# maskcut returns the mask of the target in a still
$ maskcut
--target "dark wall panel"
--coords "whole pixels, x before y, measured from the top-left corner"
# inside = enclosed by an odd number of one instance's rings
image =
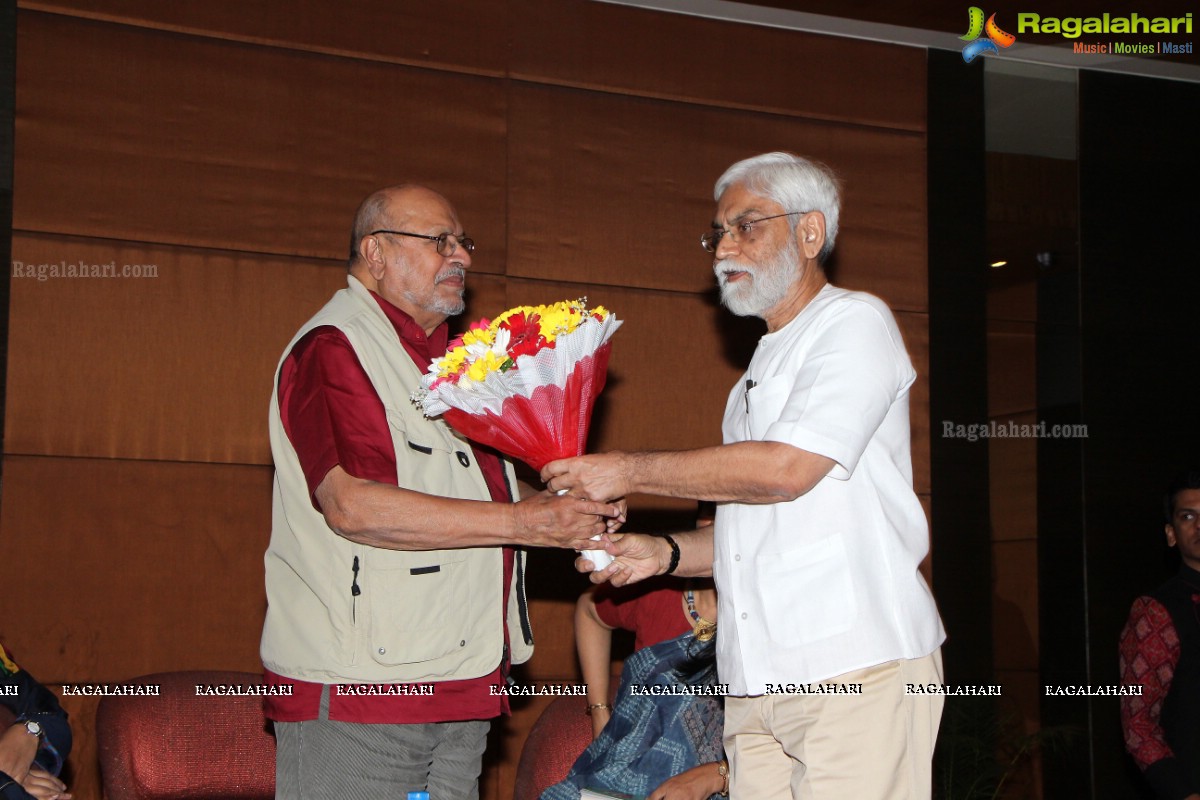
[[[12,243],[12,229],[15,95],[16,77],[16,0],[0,0],[0,258],[6,269],[10,262]],[[7,386],[6,380],[8,347],[7,341],[10,301],[9,280],[0,280],[0,416],[5,413]]]
[[[925,311],[926,240],[921,225],[925,207],[923,138],[914,134],[741,111],[518,83],[513,89],[510,128],[510,170],[511,274],[526,277],[552,274],[564,280],[586,280],[599,273],[609,282],[644,288],[704,293],[712,284],[711,261],[698,244],[700,234],[709,227],[713,212],[712,188],[717,177],[734,161],[769,150],[787,150],[821,159],[837,170],[845,185],[843,223],[836,248],[836,278],[840,284],[881,294],[895,309]]]
[[[513,14],[508,3],[489,0],[458,0],[450,4],[407,2],[399,4],[391,0],[357,0],[353,3],[334,4],[317,0],[301,0],[289,4],[243,2],[239,0],[207,0],[201,3],[164,3],[157,0],[22,0],[22,8],[173,32],[191,33],[264,47],[280,47],[349,56],[358,59],[389,61],[434,69],[498,75],[506,70],[508,55],[507,25]]]
[[[514,4],[513,52],[510,70],[512,77],[613,92],[915,131],[925,129],[923,49],[844,39],[629,8],[584,0],[533,0]]]
[[[505,212],[505,103],[502,83],[498,80],[285,50],[34,13],[22,13],[18,55],[18,107],[15,228],[25,230],[345,260],[350,223],[359,200],[377,187],[407,181],[424,182],[448,194],[472,225],[471,233],[494,254],[487,268],[502,272]]]
[[[266,412],[277,362],[296,329],[347,281],[344,264],[206,249],[147,245],[104,239],[18,234],[13,252],[23,276],[11,279],[15,298],[8,377],[14,391],[5,426],[9,453],[246,464],[270,464]],[[471,275],[468,314],[490,315],[504,306],[504,278],[482,273]],[[111,264],[118,270],[137,265],[144,277],[50,277],[74,265]]]
[[[943,652],[947,678],[950,683],[989,684],[992,669],[991,582],[991,548],[987,442],[943,437],[941,423],[970,424],[988,419],[987,376],[984,162],[983,77],[982,63],[966,67],[957,53],[929,51],[928,225],[929,267],[931,468],[934,487],[932,527],[934,588],[949,636]]]
[[[1191,366],[1200,361],[1200,340],[1194,328],[1194,300],[1200,293],[1200,272],[1194,268],[1195,224],[1200,217],[1200,152],[1195,145],[1195,132],[1200,126],[1200,85],[1085,72],[1080,75],[1080,265],[1077,279],[1079,340],[1060,339],[1061,349],[1043,354],[1051,367],[1056,357],[1070,379],[1056,383],[1063,391],[1045,399],[1065,416],[1087,423],[1087,439],[1052,443],[1063,486],[1077,486],[1045,513],[1038,523],[1058,558],[1041,560],[1043,658],[1076,668],[1075,676],[1097,685],[1117,682],[1116,640],[1134,597],[1161,583],[1175,569],[1165,552],[1159,507],[1161,492],[1172,473],[1200,462],[1200,374]],[[1091,783],[1098,798],[1129,798],[1140,785],[1128,758],[1122,756],[1116,700],[1099,697],[1090,702],[1045,702],[1044,721],[1083,725],[1091,746]],[[1050,773],[1047,792],[1079,787],[1079,775]],[[1154,146],[1130,146],[1145,139],[1149,125]],[[1077,367],[1071,364],[1072,345],[1078,355]]]
[[[43,681],[117,681],[148,672],[182,669],[258,670],[257,646],[265,604],[262,558],[270,532],[270,468],[10,456],[5,459],[5,501],[1,519],[0,562],[28,571],[34,564],[48,567],[58,591],[17,593],[5,600],[4,636]]]

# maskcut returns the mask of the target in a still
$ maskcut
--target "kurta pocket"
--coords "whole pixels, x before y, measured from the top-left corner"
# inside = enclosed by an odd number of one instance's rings
[[[849,630],[857,618],[857,603],[843,537],[841,533],[803,544],[783,553],[764,554],[757,562],[761,577],[760,590],[769,596],[770,608],[766,615],[767,629],[772,641],[785,646],[794,647],[825,639]]]

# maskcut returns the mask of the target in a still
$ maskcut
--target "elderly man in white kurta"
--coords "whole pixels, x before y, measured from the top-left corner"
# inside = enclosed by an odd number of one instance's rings
[[[718,670],[728,687],[725,736],[735,799],[929,798],[932,755],[942,708],[940,695],[910,691],[910,687],[941,683],[940,645],[945,636],[933,598],[917,567],[928,550],[928,525],[912,484],[908,397],[915,374],[893,316],[882,300],[830,285],[822,268],[836,237],[840,204],[836,177],[823,165],[785,153],[771,153],[734,164],[716,183],[717,215],[701,242],[711,253],[724,304],[735,314],[759,316],[768,324],[747,371],[729,393],[721,446],[681,452],[607,453],[549,463],[542,474],[552,487],[602,501],[638,492],[718,501],[716,528],[664,537],[614,536],[606,548],[618,559],[592,579],[622,584],[656,574],[715,575],[719,598]]]

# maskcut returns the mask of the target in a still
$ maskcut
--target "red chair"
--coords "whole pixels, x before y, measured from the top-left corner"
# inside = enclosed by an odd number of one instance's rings
[[[272,800],[274,796],[275,740],[263,710],[263,698],[256,696],[197,696],[196,685],[261,685],[262,673],[216,671],[155,673],[130,680],[131,684],[160,686],[160,696],[103,697],[97,710],[97,739],[106,800]]]
[[[592,740],[591,719],[585,714],[586,698],[575,696],[562,696],[552,701],[535,722],[523,747],[516,775],[513,800],[536,800],[546,788],[565,779],[575,761]]]

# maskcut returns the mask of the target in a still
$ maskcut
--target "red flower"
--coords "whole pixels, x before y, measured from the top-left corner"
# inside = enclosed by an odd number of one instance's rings
[[[541,333],[540,318],[537,314],[527,318],[523,312],[509,317],[500,325],[510,331],[510,339],[508,349],[509,356],[514,360],[520,355],[533,355],[539,350],[546,346],[546,342]]]

